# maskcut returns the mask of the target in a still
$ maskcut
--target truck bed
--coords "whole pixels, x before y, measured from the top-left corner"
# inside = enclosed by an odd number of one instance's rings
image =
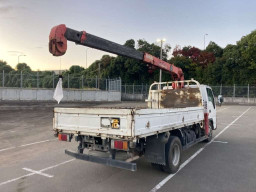
[[[83,135],[98,136],[104,138],[119,138],[134,139],[135,137],[140,138],[152,135],[170,130],[179,128],[196,123],[203,121],[204,118],[203,107],[172,108],[155,109],[126,107],[124,108],[102,108],[54,108],[54,119],[53,128],[58,131],[62,131],[64,133],[70,133]],[[116,118],[120,119],[120,127],[116,129],[109,127],[107,128],[102,126],[102,120],[107,118]]]

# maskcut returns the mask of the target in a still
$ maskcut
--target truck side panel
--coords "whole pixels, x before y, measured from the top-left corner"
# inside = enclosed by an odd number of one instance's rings
[[[146,109],[136,110],[134,119],[135,127],[135,136],[142,136],[155,134],[158,132],[163,132],[169,129],[181,128],[182,127],[196,123],[198,123],[204,119],[203,107],[188,107],[190,108],[186,108],[164,109]]]

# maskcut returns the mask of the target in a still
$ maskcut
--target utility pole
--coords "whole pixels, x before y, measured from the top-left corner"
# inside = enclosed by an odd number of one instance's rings
[[[99,77],[98,82],[98,89],[100,89],[100,80],[101,78],[100,73],[101,67],[101,63],[98,63],[98,79]]]
[[[159,39],[156,41],[161,43],[161,45],[160,48],[161,46],[160,53],[160,58],[162,61],[162,50],[163,44],[166,40],[164,37],[163,39]],[[159,83],[163,82],[162,81],[162,69],[160,69],[159,79]],[[158,89],[162,88],[161,87],[161,85],[159,85]]]
[[[207,34],[208,36],[207,32],[205,35],[204,33],[204,51],[205,49],[205,38]]]
[[[19,58],[22,56],[27,56],[25,55],[18,55],[18,65],[20,61]]]
[[[91,48],[87,48],[86,51],[86,70],[87,68],[87,63],[88,65],[87,60],[88,60],[87,57],[87,53],[88,49],[89,49]]]
[[[5,81],[4,74],[5,76],[4,71],[3,69],[2,78],[2,87],[6,86],[3,84],[5,84],[4,79]]]

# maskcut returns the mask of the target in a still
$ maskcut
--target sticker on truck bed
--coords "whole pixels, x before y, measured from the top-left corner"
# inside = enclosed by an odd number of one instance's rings
[[[120,127],[120,118],[116,118],[112,117],[114,118],[106,117],[101,117],[101,127],[108,128],[119,129]]]

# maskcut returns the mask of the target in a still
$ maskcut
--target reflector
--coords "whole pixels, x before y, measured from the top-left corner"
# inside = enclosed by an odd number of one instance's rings
[[[59,134],[58,137],[59,140],[62,141],[67,141],[68,137],[68,135],[64,134]]]
[[[114,147],[115,149],[119,149],[122,150],[123,148],[123,142],[121,141],[114,141]]]
[[[129,142],[125,141],[123,143],[123,150],[128,150],[128,143]]]

